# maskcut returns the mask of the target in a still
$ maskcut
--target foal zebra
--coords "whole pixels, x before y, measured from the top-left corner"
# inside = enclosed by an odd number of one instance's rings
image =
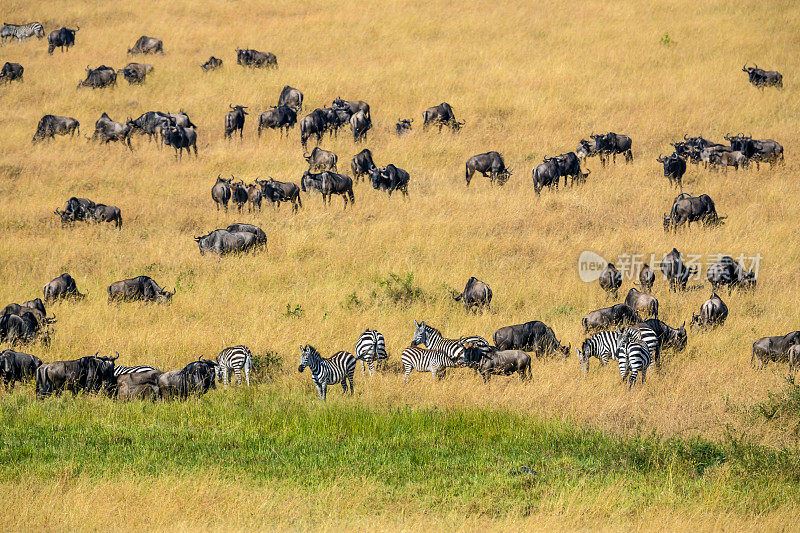
[[[446,352],[438,349],[426,349],[410,346],[403,350],[401,357],[401,362],[403,369],[403,380],[407,379],[412,370],[420,372],[431,372],[433,380],[440,379],[444,377],[447,367],[453,367],[458,366],[454,359],[449,356]]]
[[[617,352],[619,347],[619,340],[622,332],[617,327],[616,330],[599,332],[586,339],[583,343],[581,349],[577,351],[579,358],[579,362],[582,366],[584,371],[587,372],[589,368],[589,358],[596,357],[600,362],[601,366],[605,366],[611,359],[618,360]],[[659,341],[657,336],[653,330],[645,326],[637,326],[635,329],[639,332],[641,339],[648,348],[651,354],[658,354],[659,348]]]
[[[617,354],[621,379],[624,383],[626,379],[626,374],[629,374],[628,379],[629,388],[633,388],[638,374],[640,370],[642,374],[641,382],[644,384],[646,377],[646,372],[652,361],[650,350],[643,340],[641,331],[635,328],[625,328],[620,336]]]
[[[40,39],[44,37],[44,32],[42,24],[38,22],[33,22],[22,25],[16,25],[4,23],[0,29],[0,37],[4,40],[7,38],[15,38],[21,41],[35,35]]]
[[[311,368],[312,377],[321,398],[325,402],[328,384],[342,383],[344,394],[348,392],[347,382],[349,381],[351,395],[354,390],[353,380],[356,364],[356,358],[351,353],[344,351],[339,351],[327,359],[323,358],[317,350],[310,345],[300,346],[302,354],[298,371],[302,373],[305,367]]]
[[[362,363],[362,374],[365,374],[365,364],[369,367],[370,375],[372,376],[374,369],[380,370],[384,362],[388,357],[386,350],[384,336],[376,330],[368,329],[359,337],[355,347],[355,355]]]
[[[479,336],[473,336],[463,337],[457,340],[444,338],[439,330],[428,325],[424,321],[420,323],[414,320],[415,331],[411,345],[413,347],[423,344],[430,350],[438,350],[444,352],[453,362],[460,363],[464,360],[464,342],[470,342],[484,353],[487,353],[491,347],[487,340]]]
[[[114,365],[114,376],[116,377],[127,374],[145,372],[156,370],[154,367],[145,365],[131,367],[119,365]]]
[[[242,370],[243,368],[247,386],[250,386],[249,374],[252,368],[252,355],[249,349],[245,346],[241,345],[226,348],[220,352],[217,358],[218,365],[216,369],[218,379],[222,379],[226,388],[228,384],[229,373],[231,370],[237,375],[237,382],[241,384],[242,380]]]

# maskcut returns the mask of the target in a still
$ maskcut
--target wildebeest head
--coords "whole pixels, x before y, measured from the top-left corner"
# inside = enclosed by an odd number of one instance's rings
[[[249,114],[244,110],[248,108],[248,106],[243,106],[239,105],[233,106],[233,104],[229,104],[230,109],[237,112],[240,112],[245,115]]]

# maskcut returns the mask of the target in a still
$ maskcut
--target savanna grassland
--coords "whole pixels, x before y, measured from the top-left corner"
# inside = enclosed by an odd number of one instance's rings
[[[151,364],[166,370],[241,342],[263,361],[256,387],[215,392],[184,403],[120,403],[98,396],[34,401],[32,387],[0,394],[0,491],[15,503],[3,512],[3,529],[383,529],[794,529],[800,508],[799,395],[780,364],[756,372],[749,364],[752,340],[796,329],[800,282],[798,161],[800,5],[789,1],[741,2],[419,2],[54,2],[5,0],[0,11],[5,22],[41,21],[46,30],[80,26],[73,50],[48,56],[46,39],[0,46],[0,60],[23,64],[26,80],[0,89],[0,303],[19,302],[39,296],[46,281],[69,271],[88,298],[47,308],[57,317],[51,345],[23,348],[48,362],[119,351],[122,364]],[[583,338],[580,319],[589,311],[612,303],[597,285],[580,282],[576,259],[586,249],[613,260],[624,254],[663,255],[674,247],[687,254],[761,255],[757,290],[724,295],[731,314],[722,329],[689,335],[688,345],[632,393],[621,388],[615,367],[582,373],[575,358],[534,362],[532,383],[499,377],[485,385],[471,371],[453,369],[441,383],[414,373],[407,384],[396,373],[400,351],[411,342],[414,320],[425,320],[451,338],[474,333],[490,338],[497,327],[537,319],[553,327],[561,341],[576,346]],[[217,174],[298,182],[305,167],[297,128],[286,138],[270,132],[256,138],[257,118],[288,84],[305,92],[305,113],[338,97],[369,101],[374,125],[366,145],[356,147],[347,132],[321,144],[339,155],[342,170],[363,146],[370,148],[379,167],[391,162],[411,173],[409,202],[357,184],[352,210],[304,193],[302,211],[217,212],[209,194]],[[691,165],[684,180],[684,191],[710,195],[727,221],[721,228],[664,233],[661,220],[675,196],[655,159],[686,133],[714,139],[740,131],[784,145],[786,165],[719,174]],[[355,397],[343,397],[333,388],[326,404],[319,402],[308,374],[298,374],[299,344],[311,343],[326,355],[352,346],[367,326],[385,334],[391,371],[369,379],[357,371]],[[103,111],[119,122],[149,110],[181,110],[199,126],[199,156],[181,160],[136,136],[133,151],[85,141]],[[594,130],[631,135],[635,162],[602,168],[594,158],[586,185],[535,197],[529,173],[545,154],[567,153]],[[165,55],[140,59],[156,66],[144,85],[76,91],[87,65],[125,66],[127,50],[142,33],[163,39]],[[238,257],[201,256],[192,238],[236,221],[258,224],[268,233],[267,251]],[[170,305],[107,305],[106,288],[112,281],[144,274],[177,293]],[[63,228],[54,212],[72,195],[121,207],[124,229],[91,225]],[[702,275],[685,294],[669,293],[662,278],[655,283],[662,319],[673,326],[689,320],[710,293]],[[478,176],[465,188],[464,163],[470,155],[498,149],[515,172],[503,189]],[[41,115],[75,116],[81,123],[81,136],[33,146],[30,141]],[[491,311],[471,315],[449,297],[474,274],[495,292]],[[421,111],[446,100],[466,125],[459,134],[421,130]],[[740,70],[745,60],[783,73],[785,90],[758,91]],[[237,46],[274,52],[279,70],[245,70],[234,62]],[[223,118],[230,103],[250,106],[243,141],[223,139]],[[392,131],[398,117],[414,117],[414,133],[398,139]],[[224,60],[221,70],[205,74],[198,68],[212,54]],[[523,464],[536,474],[511,475]]]

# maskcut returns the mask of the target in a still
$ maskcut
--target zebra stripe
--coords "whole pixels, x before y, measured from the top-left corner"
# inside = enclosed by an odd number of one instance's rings
[[[579,362],[583,367],[585,372],[589,370],[589,358],[596,357],[600,362],[601,366],[605,366],[611,359],[618,360],[618,350],[620,346],[619,342],[622,331],[617,330],[603,331],[595,334],[585,340],[579,353]],[[645,344],[651,354],[659,354],[659,341],[657,335],[651,328],[644,326],[637,326],[636,328],[641,338],[640,340]]]
[[[157,369],[151,366],[144,365],[131,367],[119,365],[114,365],[114,376],[116,377],[127,374],[145,372],[152,371]]]
[[[324,359],[314,347],[307,345],[299,347],[302,351],[300,364],[298,369],[301,373],[307,366],[312,372],[312,378],[318,390],[321,399],[325,401],[328,384],[341,383],[345,394],[348,392],[348,380],[351,394],[354,390],[353,378],[356,365],[356,358],[350,352],[340,351],[334,354],[329,359]]]
[[[484,352],[488,352],[491,346],[487,340],[479,336],[475,336],[463,337],[459,340],[444,338],[439,330],[428,325],[424,322],[418,323],[414,321],[416,329],[412,341],[412,346],[424,345],[430,350],[438,350],[443,352],[453,361],[457,363],[463,361],[464,350],[463,343],[470,342]]]
[[[10,38],[15,38],[20,41],[35,35],[39,38],[44,37],[44,32],[42,24],[38,22],[34,22],[22,25],[3,24],[0,30],[0,35],[3,39]]]
[[[365,374],[365,362],[368,367],[371,375],[375,369],[380,370],[384,360],[388,358],[385,345],[385,338],[378,330],[368,329],[359,337],[355,347],[355,354],[356,358],[361,360],[362,364],[362,374]]]
[[[237,346],[226,348],[220,352],[217,358],[218,365],[216,369],[218,379],[222,379],[225,386],[227,387],[229,379],[229,372],[233,371],[237,378],[237,383],[242,384],[242,370],[243,368],[247,386],[250,386],[249,374],[252,368],[252,355],[249,349],[243,345],[237,345]]]
[[[412,370],[420,372],[431,372],[434,382],[437,378],[437,374],[442,373],[438,377],[443,378],[447,367],[454,367],[458,365],[446,352],[436,349],[426,349],[410,346],[403,350],[401,357],[401,362],[403,369],[403,380],[407,379]]]
[[[652,361],[650,349],[643,341],[641,332],[635,328],[625,328],[620,336],[619,343],[618,355],[620,375],[624,384],[628,373],[628,384],[630,388],[634,387],[638,373],[641,371],[642,375],[642,384],[644,384],[646,377],[646,372]]]

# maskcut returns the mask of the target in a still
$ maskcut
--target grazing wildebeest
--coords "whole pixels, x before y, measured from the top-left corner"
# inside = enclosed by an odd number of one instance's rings
[[[133,372],[123,374],[117,376],[117,385],[116,390],[118,398],[127,400],[138,399],[149,399],[154,400],[159,397],[158,377],[164,372],[153,368],[152,370]]]
[[[97,204],[94,208],[90,210],[90,218],[96,222],[114,222],[116,229],[121,229],[122,225],[121,210],[115,206],[110,206],[103,204]]]
[[[370,175],[372,174],[373,170],[377,168],[373,160],[371,151],[368,149],[364,149],[356,155],[354,155],[351,161],[351,169],[353,173],[354,179],[358,180],[360,177]]]
[[[302,92],[298,89],[286,85],[280,93],[277,106],[284,106],[291,107],[295,112],[295,114],[301,112],[304,97]]]
[[[486,307],[490,307],[492,296],[492,292],[488,284],[479,280],[473,276],[469,278],[462,293],[452,292],[452,296],[455,301],[462,301],[466,310],[479,309]]]
[[[134,128],[130,119],[125,123],[115,122],[104,112],[95,124],[95,130],[92,137],[86,137],[91,141],[97,141],[107,144],[111,142],[119,142],[126,146],[132,151],[131,138],[131,134]]]
[[[46,284],[43,288],[44,301],[47,302],[58,299],[67,298],[73,298],[80,299],[85,298],[86,294],[82,294],[78,291],[75,280],[69,273],[64,273]]]
[[[675,231],[681,226],[685,226],[690,227],[691,223],[698,221],[707,226],[721,225],[726,217],[721,217],[717,214],[713,200],[706,194],[694,197],[684,193],[674,199],[670,213],[663,216],[663,224],[665,232],[671,229]]]
[[[248,212],[254,212],[256,209],[261,212],[261,205],[263,197],[262,189],[259,184],[254,183],[247,186],[248,206]]]
[[[231,184],[231,196],[232,200],[236,206],[239,213],[241,213],[242,209],[247,201],[248,199],[247,189],[246,189],[242,180],[238,181],[240,182]]]
[[[0,81],[8,83],[15,80],[23,81],[23,77],[24,69],[19,63],[6,62],[0,71]]]
[[[401,119],[403,118],[397,120],[396,127],[396,134],[401,135],[412,132],[412,128],[411,124],[413,123],[413,118],[409,119]]]
[[[565,347],[561,345],[552,329],[540,321],[532,321],[521,324],[502,327],[495,332],[493,338],[496,347],[500,350],[521,350],[534,352],[538,357],[553,353],[559,353],[567,358],[572,345]]]
[[[596,143],[597,152],[599,153],[602,165],[606,164],[608,155],[611,155],[615,164],[616,154],[624,154],[626,162],[633,162],[632,148],[632,141],[630,137],[610,132],[609,133],[596,135],[592,133],[591,137]]]
[[[207,393],[211,389],[216,389],[216,369],[218,365],[214,360],[200,359],[186,365],[183,369],[165,372],[158,376],[158,385],[160,398],[169,398],[176,396],[180,399],[185,399],[191,394],[201,395]]]
[[[591,330],[602,330],[617,326],[633,325],[641,321],[636,312],[626,304],[622,303],[593,311],[588,314],[581,320],[586,334]]]
[[[313,135],[317,137],[317,144],[320,143],[327,127],[327,119],[324,111],[318,108],[301,119],[299,126],[301,137],[301,143],[304,149],[307,145],[308,138]]]
[[[763,369],[766,362],[773,361],[787,360],[790,348],[796,345],[800,345],[800,331],[794,331],[782,336],[763,337],[755,341],[752,346],[751,365],[757,365],[758,369]],[[789,361],[791,369],[800,362],[796,360]]]
[[[708,300],[702,304],[699,315],[693,314],[691,322],[691,327],[696,327],[700,328],[707,327],[714,327],[723,325],[728,315],[728,309],[726,305],[716,293],[712,291],[712,293]]]
[[[223,62],[221,59],[211,56],[205,63],[201,65],[201,69],[206,72],[216,69],[222,66]]]
[[[144,82],[147,75],[154,70],[154,65],[131,62],[117,72],[122,74],[129,84],[140,84]]]
[[[333,194],[338,194],[342,196],[344,201],[344,208],[346,209],[348,202],[348,197],[350,202],[354,204],[354,197],[352,179],[348,176],[326,171],[318,174],[314,174],[309,171],[305,171],[301,180],[301,189],[305,192],[310,189],[318,190],[322,195],[323,199],[323,204],[329,204]]]
[[[116,86],[117,74],[113,68],[102,65],[94,69],[92,69],[87,65],[86,69],[87,75],[85,80],[80,82],[77,87],[79,89],[83,87],[90,87],[93,89],[101,88],[109,86]]]
[[[123,280],[112,283],[108,288],[109,302],[120,301],[128,301],[139,300],[147,302],[165,303],[169,302],[175,293],[162,288],[151,278],[147,276],[139,276],[137,277]]]
[[[676,351],[681,351],[685,349],[688,338],[685,326],[685,322],[678,328],[673,328],[657,318],[652,318],[636,325],[638,327],[643,325],[652,330],[656,335],[659,345],[659,351],[670,348]]]
[[[686,161],[676,152],[667,157],[660,155],[657,159],[658,162],[662,163],[663,167],[664,176],[668,178],[670,185],[674,185],[682,188],[682,178],[686,171]]]
[[[643,292],[650,293],[652,289],[655,279],[655,274],[647,263],[644,263],[641,268],[639,274],[639,284],[642,288]]]
[[[585,173],[581,172],[580,161],[577,155],[573,152],[568,153],[549,158],[546,154],[543,159],[543,163],[553,162],[557,165],[559,176],[564,176],[564,185],[566,188],[568,176],[570,179],[570,186],[576,183],[585,183],[586,179],[590,173],[589,169]]]
[[[489,381],[491,375],[502,375],[509,376],[517,372],[523,381],[531,379],[531,357],[523,351],[517,350],[503,350],[493,349],[487,353],[482,347],[478,347],[469,342],[465,342],[461,364],[474,368],[480,373],[485,383]]]
[[[354,140],[354,142],[359,142],[367,140],[367,133],[372,127],[372,122],[368,115],[361,110],[350,117],[350,125]]]
[[[242,66],[257,68],[278,68],[277,59],[273,53],[269,52],[262,52],[252,49],[240,49],[236,48],[237,58],[237,63]]]
[[[507,169],[501,154],[495,151],[474,155],[467,161],[466,165],[465,176],[468,187],[473,176],[476,171],[480,173],[485,177],[489,177],[491,186],[497,179],[499,186],[503,186],[512,173],[511,169]]]
[[[309,165],[309,170],[337,170],[338,156],[330,151],[324,150],[317,146],[312,150],[311,154],[307,154],[304,152],[303,156]]]
[[[259,227],[251,224],[241,223],[234,223],[225,228],[227,231],[233,233],[249,233],[255,236],[255,240],[254,245],[265,245],[267,241],[266,233]]]
[[[350,124],[350,120],[353,115],[348,106],[342,106],[338,107],[326,107],[320,110],[323,113],[326,125],[326,129],[331,137],[338,137],[338,130],[341,128]]]
[[[542,189],[546,186],[552,190],[554,186],[557,191],[560,180],[560,171],[558,163],[552,159],[536,166],[532,171],[532,179],[535,193],[539,195]]]
[[[39,39],[43,38],[44,34],[44,29],[42,24],[38,22],[26,23],[28,24],[18,25],[3,23],[0,29],[0,38],[4,41],[11,38],[16,38],[19,42],[34,35]]]
[[[260,241],[259,236],[252,232],[242,231],[229,231],[226,229],[219,229],[203,236],[194,238],[198,244],[201,255],[208,251],[221,255],[225,255],[231,253],[238,253],[247,252],[257,247]]]
[[[664,256],[660,264],[660,268],[662,272],[669,281],[670,285],[670,291],[685,290],[689,277],[697,273],[697,267],[687,267],[684,262],[682,254],[673,247],[673,250]]]
[[[65,135],[69,134],[73,137],[76,132],[80,133],[78,120],[70,117],[48,115],[44,115],[40,120],[37,126],[37,129],[32,139],[32,143],[47,139],[53,139],[55,135]]]
[[[197,132],[192,128],[177,126],[165,125],[163,130],[164,140],[164,145],[171,146],[175,149],[175,157],[182,159],[182,151],[186,148],[187,155],[191,155],[191,148],[194,148],[195,157],[198,158],[197,141]]]
[[[46,323],[44,320],[40,320],[32,311],[24,311],[19,314],[13,313],[3,314],[0,318],[0,342],[6,341],[12,345],[23,344],[34,341],[42,331],[42,325]],[[47,335],[45,334],[44,341],[47,342]]]
[[[707,278],[712,286],[712,290],[718,290],[721,286],[728,285],[729,291],[735,288],[744,289],[751,289],[755,287],[757,281],[755,272],[751,271],[746,271],[742,265],[729,256],[724,256],[709,267],[707,271]]]
[[[624,303],[633,309],[641,316],[652,315],[653,318],[658,318],[658,300],[652,295],[638,291],[636,288],[631,288],[628,293]]]
[[[773,86],[779,88],[783,88],[782,79],[782,75],[776,71],[768,71],[758,68],[756,64],[752,67],[747,67],[747,64],[744,64],[742,70],[748,74],[749,82],[756,87],[762,89]]]
[[[404,197],[408,197],[408,192],[407,190],[410,177],[409,173],[403,169],[398,168],[392,164],[389,164],[381,169],[375,168],[371,171],[371,177],[372,185],[375,190],[385,190],[391,198],[392,191],[400,190]]]
[[[613,263],[608,263],[601,273],[598,281],[601,288],[608,293],[611,297],[615,299],[617,298],[618,290],[621,286],[622,282],[622,275]]]
[[[575,151],[577,157],[585,162],[589,157],[593,157],[599,155],[599,152],[597,146],[597,142],[594,140],[589,141],[582,139],[579,144]]]
[[[66,390],[76,394],[80,392],[97,392],[104,389],[110,393],[116,386],[116,376],[114,376],[114,362],[117,358],[100,357],[96,355],[68,361],[59,361],[43,364],[36,369],[36,396],[42,398],[52,394],[59,395]]]
[[[142,35],[135,43],[133,47],[127,50],[128,55],[141,54],[150,54],[159,53],[163,54],[163,42],[159,39]]]
[[[224,179],[219,174],[217,180],[212,188],[211,194],[214,201],[216,203],[217,211],[219,211],[221,204],[227,213],[228,205],[232,195],[231,188],[231,182],[233,178]]]
[[[148,142],[152,141],[153,136],[161,135],[163,140],[163,138],[166,127],[170,126],[172,122],[171,117],[164,113],[156,111],[150,111],[143,114],[135,120],[129,120],[127,123],[132,127],[134,132],[137,131],[148,135]]]
[[[75,34],[81,28],[77,27],[74,30],[63,27],[58,30],[51,31],[48,37],[48,54],[52,54],[57,46],[59,47],[62,53],[63,52],[75,44]]]
[[[337,97],[332,103],[333,108],[346,110],[349,115],[354,115],[361,111],[363,111],[367,118],[371,118],[370,111],[370,106],[364,101],[359,100],[353,101],[347,101]]]
[[[37,368],[42,365],[42,361],[37,357],[32,355],[11,350],[5,350],[0,355],[0,376],[3,380],[6,390],[13,390],[16,381],[24,381],[35,378]]]
[[[271,129],[279,129],[282,137],[284,130],[287,135],[290,128],[294,127],[297,121],[297,115],[295,109],[289,106],[281,105],[270,109],[266,111],[259,116],[258,135],[261,136],[262,129],[270,128]]]
[[[783,146],[771,139],[755,140],[750,136],[740,134],[736,136],[725,135],[725,139],[729,141],[731,145],[730,149],[735,152],[741,152],[746,158],[749,165],[750,160],[756,163],[757,170],[760,170],[760,162],[768,162],[771,166],[784,160],[784,153]]]
[[[448,103],[444,102],[440,104],[429,108],[423,112],[423,130],[426,130],[429,125],[437,125],[440,133],[443,126],[449,126],[454,132],[459,130],[465,123],[465,121],[460,122],[456,120],[451,106]]]
[[[237,130],[240,132],[240,139],[242,139],[243,129],[245,118],[247,106],[243,106],[239,105],[235,106],[229,104],[230,111],[226,114],[224,122],[224,129],[225,137],[229,139],[233,133]]]
[[[261,184],[263,196],[267,199],[277,208],[279,207],[281,202],[292,202],[292,212],[295,213],[298,211],[298,207],[302,207],[302,201],[300,197],[300,189],[296,184],[288,182],[280,182],[271,178],[268,180],[256,180],[256,183]]]
[[[55,210],[55,214],[59,215],[63,224],[66,225],[72,222],[86,220],[90,218],[90,214],[96,205],[93,201],[83,198],[71,197],[67,202],[63,211]]]

